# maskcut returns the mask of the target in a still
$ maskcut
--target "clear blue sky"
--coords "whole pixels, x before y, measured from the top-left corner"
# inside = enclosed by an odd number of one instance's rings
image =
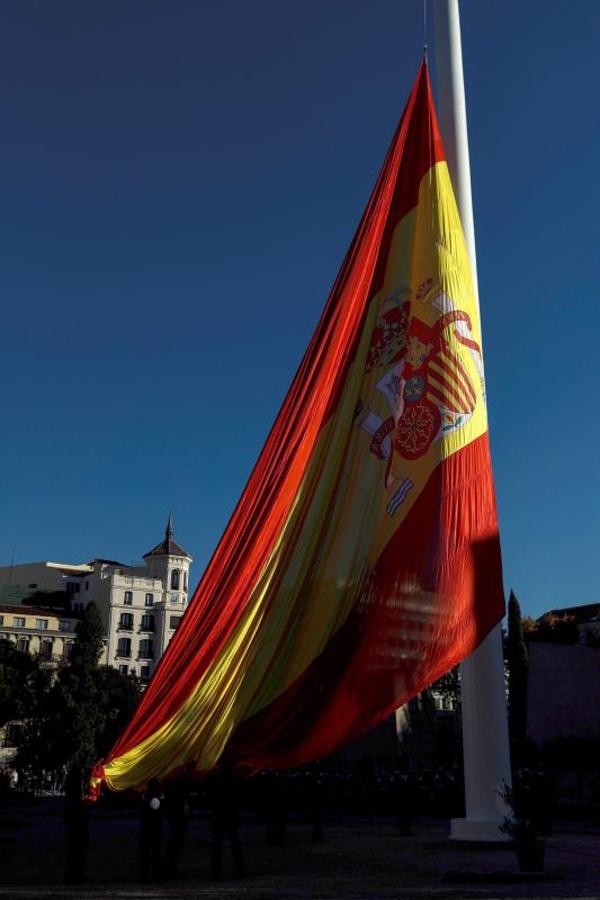
[[[174,0],[21,1],[4,4],[0,32],[0,288],[3,303],[0,563],[8,565],[15,540],[17,563],[45,558],[82,562],[96,555],[135,560],[160,540],[169,508],[175,512],[176,538],[194,554],[196,581],[228,519],[304,349],[357,222],[416,73],[422,40],[420,0],[308,0],[304,3]],[[514,587],[525,611],[534,615],[554,606],[597,601],[600,596],[600,474],[598,405],[600,313],[599,191],[600,129],[598,105],[600,5],[596,0],[488,4],[462,0],[462,15],[480,284],[495,472],[501,519],[506,588]]]

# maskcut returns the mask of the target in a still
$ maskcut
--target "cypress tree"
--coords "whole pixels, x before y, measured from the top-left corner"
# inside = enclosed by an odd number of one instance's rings
[[[527,646],[524,637],[520,605],[515,594],[511,591],[508,606],[508,625],[507,648],[508,680],[508,709],[509,731],[513,755],[513,760],[516,765],[521,764],[526,740],[527,718],[527,688],[528,654]]]

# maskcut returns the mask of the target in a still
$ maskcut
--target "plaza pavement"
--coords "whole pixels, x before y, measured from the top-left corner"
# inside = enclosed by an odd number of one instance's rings
[[[417,821],[411,836],[401,836],[392,817],[330,817],[323,844],[312,844],[309,824],[297,818],[291,822],[284,847],[268,847],[262,823],[253,816],[243,817],[242,835],[250,874],[244,881],[233,878],[227,846],[224,853],[225,879],[217,884],[209,880],[209,834],[206,816],[199,813],[192,818],[179,879],[156,886],[141,886],[137,881],[137,820],[131,811],[94,810],[86,886],[67,888],[62,883],[64,853],[61,799],[55,798],[0,809],[0,900],[38,898],[117,898],[123,900],[142,898],[198,898],[202,900],[271,900],[389,898],[424,900],[454,898],[533,898],[600,898],[600,830],[584,824],[558,828],[548,840],[546,872],[540,876],[520,876],[511,849],[457,844],[446,839],[447,823],[430,820]]]

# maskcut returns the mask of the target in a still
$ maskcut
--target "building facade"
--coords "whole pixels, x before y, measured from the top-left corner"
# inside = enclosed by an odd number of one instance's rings
[[[535,746],[541,748],[559,739],[600,740],[600,647],[581,644],[566,645],[539,641],[530,641],[528,647],[527,706],[527,736]]]
[[[541,639],[532,634],[528,642],[527,699],[527,736],[538,749],[561,739],[600,741],[600,602],[552,609],[537,619],[538,626],[554,619],[555,634],[549,628]]]
[[[128,566],[114,560],[96,559],[87,564],[75,565],[46,561],[0,568],[0,596],[5,624],[0,624],[0,638],[7,636],[29,652],[49,652],[50,635],[57,638],[55,657],[67,652],[60,643],[60,634],[66,635],[67,622],[76,624],[75,617],[92,601],[101,615],[105,633],[103,656],[100,661],[119,669],[122,673],[136,675],[143,683],[147,682],[176,629],[187,606],[189,595],[189,572],[193,557],[174,541],[172,521],[170,516],[163,541],[144,555],[144,563],[139,566]],[[63,595],[62,610],[51,613],[45,608],[45,596],[55,607]],[[14,626],[14,620],[24,620],[26,625]],[[36,608],[27,605],[28,601],[37,604]]]
[[[144,555],[144,567],[128,567],[104,561],[96,561],[99,567],[93,598],[103,618],[107,637],[105,663],[116,667],[125,674],[134,673],[143,683],[148,680],[180,622],[189,600],[189,573],[192,557],[174,541],[172,523],[169,517],[164,540]]]
[[[1,604],[0,609],[0,640],[10,640],[19,651],[39,655],[43,662],[49,664],[58,664],[69,659],[74,641],[78,617],[65,612],[33,607]]]

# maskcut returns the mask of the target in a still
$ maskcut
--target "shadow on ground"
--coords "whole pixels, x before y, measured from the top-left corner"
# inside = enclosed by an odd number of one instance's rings
[[[209,881],[209,833],[206,815],[200,812],[191,819],[179,879],[146,888],[137,881],[138,822],[133,811],[113,811],[99,807],[93,813],[86,885],[75,888],[63,887],[64,845],[61,798],[49,798],[15,804],[0,811],[0,898],[60,897],[169,898],[248,898],[254,900],[265,898],[413,898],[505,898],[600,897],[600,832],[584,827],[558,831],[548,841],[546,873],[542,876],[520,876],[511,849],[454,844],[447,839],[448,824],[427,819],[416,823],[411,836],[402,836],[391,817],[362,817],[330,818],[323,843],[312,844],[310,826],[298,819],[289,825],[285,846],[271,847],[266,843],[264,826],[255,816],[243,818],[242,834],[250,875],[244,880],[235,879],[226,849],[224,881],[217,883]]]

